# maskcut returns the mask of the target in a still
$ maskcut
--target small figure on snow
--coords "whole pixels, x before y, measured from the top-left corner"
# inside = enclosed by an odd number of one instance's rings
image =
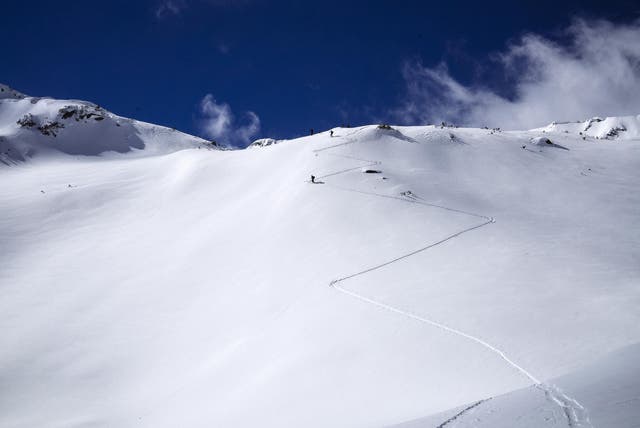
[[[334,131],[332,129],[330,132],[330,137],[334,137],[333,136]]]
[[[316,183],[315,180],[315,176],[313,175],[311,175],[311,183]]]
[[[314,135],[314,131],[312,127],[310,130],[310,135]]]

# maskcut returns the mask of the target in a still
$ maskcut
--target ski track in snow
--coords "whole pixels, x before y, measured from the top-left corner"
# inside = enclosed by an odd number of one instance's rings
[[[484,219],[482,223],[467,228],[450,235],[438,241],[375,266],[332,280],[328,285],[340,292],[363,302],[429,325],[459,336],[474,342],[484,347],[498,356],[513,368],[529,379],[538,388],[542,390],[548,400],[559,406],[566,418],[568,427],[593,427],[588,416],[587,410],[575,399],[562,392],[556,385],[548,385],[541,381],[527,370],[509,358],[505,352],[482,339],[436,321],[383,303],[347,289],[339,284],[345,281],[366,274],[425,251],[467,233],[496,222],[495,218],[414,199],[371,192],[324,183],[329,187],[339,190],[392,199],[441,209]],[[380,165],[382,162],[345,155],[330,153],[324,153],[322,155],[340,157],[360,161],[365,163],[356,167],[344,169],[317,177],[324,178],[330,177],[375,165]],[[347,141],[326,147],[314,150],[316,156],[323,152],[359,142],[348,137],[366,129],[363,127],[345,136]],[[474,408],[491,399],[491,397],[479,401],[467,407],[457,414],[440,424],[437,428],[441,428],[458,419]]]
[[[487,398],[489,399],[485,399],[478,401],[471,405],[465,408],[455,415],[445,421],[436,427],[437,428],[443,428],[449,424],[453,422],[473,409],[478,406],[487,401],[491,399],[492,398]]]

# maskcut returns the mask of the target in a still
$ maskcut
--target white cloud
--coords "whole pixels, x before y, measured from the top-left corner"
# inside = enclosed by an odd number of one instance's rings
[[[185,10],[196,3],[207,5],[216,8],[242,7],[250,3],[253,0],[201,0],[197,1],[191,0],[160,0],[155,10],[155,17],[159,20],[172,16],[180,15]]]
[[[175,15],[179,15],[186,7],[186,0],[162,0],[158,5],[155,11],[155,15],[157,19],[162,19],[168,16]]]
[[[254,112],[250,111],[245,113],[245,119],[243,124],[238,124],[228,103],[218,103],[215,99],[212,94],[207,94],[201,101],[199,106],[200,122],[200,126],[202,131],[205,136],[223,143],[235,146],[245,146],[251,143],[252,139],[260,130],[260,119]]]
[[[527,34],[496,57],[496,70],[511,86],[513,96],[505,97],[488,87],[462,84],[450,75],[445,64],[427,68],[419,62],[407,62],[402,70],[407,86],[407,101],[393,113],[403,122],[437,123],[445,121],[474,126],[497,126],[509,129],[524,129],[543,125],[553,121],[577,120],[595,116],[640,114],[640,21],[617,25],[603,20],[591,21],[576,19],[563,35],[568,42],[561,44],[535,34]]]

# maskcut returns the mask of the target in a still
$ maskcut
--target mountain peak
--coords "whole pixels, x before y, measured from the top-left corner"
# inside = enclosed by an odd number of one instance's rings
[[[28,97],[24,94],[19,92],[13,89],[7,85],[0,83],[0,100],[7,99],[22,99]]]
[[[49,98],[29,97],[5,85],[0,85],[0,162],[9,164],[46,153],[94,156],[107,152],[123,153],[138,150],[140,155],[144,148],[144,154],[167,153],[186,148],[215,148],[205,140],[165,127],[122,117],[108,111],[93,103],[75,100],[61,100]]]

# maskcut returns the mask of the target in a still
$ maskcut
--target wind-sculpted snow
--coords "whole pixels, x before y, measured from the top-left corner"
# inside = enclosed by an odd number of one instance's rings
[[[549,138],[543,137],[535,137],[531,139],[530,144],[534,146],[559,148],[561,149],[568,150],[567,148],[558,144],[552,142]]]

